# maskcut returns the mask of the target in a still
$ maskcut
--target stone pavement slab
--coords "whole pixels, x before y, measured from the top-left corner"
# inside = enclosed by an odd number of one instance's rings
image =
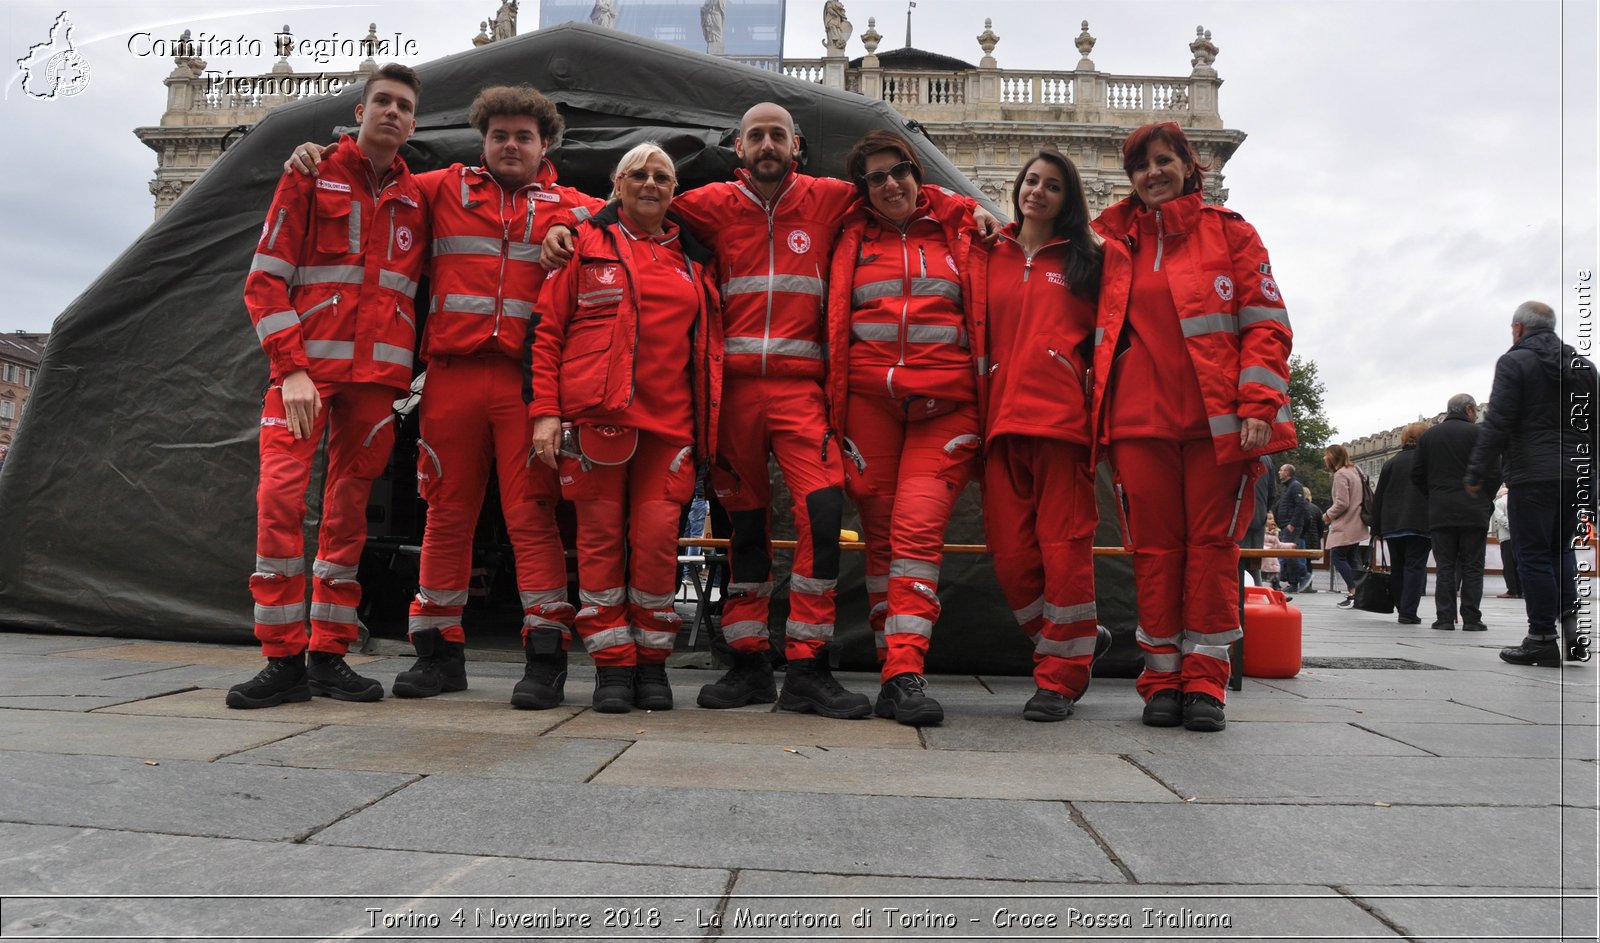
[[[122,757],[66,756],[36,752],[0,751],[0,822],[95,827],[203,836],[285,840],[304,836],[414,781],[414,777],[362,772],[303,770],[168,760],[153,764]]]
[[[627,741],[540,737],[536,733],[478,733],[439,727],[386,727],[330,725],[229,756],[225,762],[277,766],[432,774],[450,773],[499,778],[531,779],[555,782],[583,782],[629,746]]]
[[[193,688],[192,668],[120,661],[104,658],[77,658],[48,655],[15,654],[0,658],[0,708],[46,710],[85,711],[112,704]]]
[[[1554,805],[1563,801],[1562,778],[1574,781],[1594,776],[1594,766],[1574,761],[1420,756],[1304,756],[1289,762],[1278,756],[1216,755],[1196,753],[1183,755],[1163,754],[1139,758],[1140,765],[1180,795],[1205,801],[1282,802],[1306,804],[1371,804],[1377,802],[1419,805]]]
[[[404,699],[387,696],[377,703],[353,703],[324,698],[254,710],[227,709],[222,695],[212,690],[190,691],[113,707],[106,712],[152,716],[203,717],[254,722],[282,722],[321,725],[376,726],[390,728],[433,728],[532,737],[570,719],[580,708],[566,706],[544,711],[526,711],[513,709],[499,693],[476,689],[425,699]]]
[[[1595,728],[1544,724],[1502,725],[1465,724],[1367,723],[1362,726],[1376,733],[1440,756],[1519,757],[1568,759],[1574,760],[1595,759]]]
[[[244,672],[246,678],[262,667],[264,658],[256,647],[185,642],[133,641],[105,639],[106,647],[58,652],[59,657],[74,657],[178,665],[207,665],[237,669]],[[351,666],[360,665],[373,659],[353,654],[346,657]]]
[[[662,712],[635,712],[607,715],[586,711],[551,732],[551,736],[580,738],[764,744],[780,746],[846,746],[921,750],[921,745],[915,729],[880,719],[837,720],[806,714],[773,711],[769,705],[728,710],[706,710],[688,706]]]
[[[1400,935],[1346,896],[1328,887],[1283,885],[1234,886],[1061,883],[1044,874],[1031,881],[960,881],[745,870],[739,872],[723,911],[723,926],[731,927],[741,906],[751,915],[797,911],[840,916],[841,929],[826,931],[829,936],[934,939],[959,936],[966,939],[1173,938],[1300,940],[1312,938],[1395,939]],[[955,916],[956,930],[896,929],[897,935],[882,935],[928,911]],[[1183,930],[1159,923],[1172,915],[1195,921],[1199,914],[1225,916],[1230,927],[1218,930],[1192,926]],[[871,912],[871,927],[856,927],[852,918],[864,908]],[[776,933],[781,936],[804,939],[803,933]]]
[[[1426,756],[1425,751],[1365,730],[1354,724],[1234,721],[1230,713],[1226,730],[1221,735],[1197,734],[1181,728],[1153,728],[1135,724],[1129,727],[1129,735],[1143,743],[1148,750],[1170,755],[1266,755],[1286,757],[1313,756]]]
[[[119,640],[101,637],[60,635],[40,635],[0,632],[0,655],[40,655],[111,647],[122,644]]]
[[[732,876],[725,871],[374,850],[0,823],[0,847],[27,850],[0,859],[0,884],[7,896],[0,936],[107,936],[120,941],[138,937],[313,938],[394,938],[394,931],[374,926],[373,906],[396,918],[406,914],[436,915],[442,925],[419,936],[458,936],[477,930],[481,938],[508,938],[486,919],[489,912],[586,914],[600,928],[606,908],[656,908],[686,915],[715,908]],[[294,898],[109,899],[97,895],[318,895]],[[96,894],[85,900],[19,897],[25,894]],[[614,938],[648,939],[661,933],[640,930]],[[456,910],[463,910],[464,926],[449,922]]]
[[[1146,802],[1179,801],[1175,795],[1125,760],[1104,754],[1046,755],[1020,754],[1002,757],[993,753],[943,750],[938,752],[840,747],[833,748],[645,742],[632,746],[593,780],[598,784],[693,789],[711,781],[726,789],[890,796],[1055,800],[1094,799]]]
[[[708,868],[770,867],[776,861],[804,862],[808,870],[848,873],[1023,878],[1047,872],[1073,880],[1119,880],[1121,874],[1086,832],[1073,823],[1067,805],[1055,802],[873,797],[748,792],[720,789],[663,789],[595,784],[574,785],[481,780],[434,776],[332,826],[310,839],[320,844],[533,857],[548,860],[608,861]],[[506,815],[507,809],[562,809],[560,816]],[[450,817],[436,815],[438,809],[454,810]]]
[[[1563,892],[1551,887],[1505,887],[1485,886],[1443,890],[1426,887],[1354,885],[1345,889],[1384,919],[1407,933],[1411,939],[1436,943],[1471,938],[1594,940],[1597,935],[1595,894],[1591,889]]]
[[[1525,885],[1527,875],[1586,874],[1594,882],[1596,818],[1594,811],[1564,808],[1311,806],[1186,804],[1180,805],[1077,803],[1086,821],[1141,883],[1180,883],[1208,881],[1235,883],[1401,884],[1449,887]],[[1184,847],[1206,852],[1174,855],[1173,836],[1181,836]]]
[[[1305,698],[1296,697],[1291,701],[1234,695],[1227,703],[1228,721],[1299,721],[1351,723],[1365,726],[1379,722],[1424,723],[1505,724],[1510,725],[1527,724],[1527,720],[1452,701],[1428,700],[1422,704],[1409,699]]]
[[[99,713],[86,714],[0,709],[0,750],[48,752],[58,754],[88,754],[161,759],[211,760],[310,730],[307,724],[178,718],[155,718]]]

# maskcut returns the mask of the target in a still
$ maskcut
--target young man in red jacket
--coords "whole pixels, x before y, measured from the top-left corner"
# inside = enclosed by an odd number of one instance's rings
[[[350,701],[375,701],[382,698],[381,684],[353,673],[343,657],[357,636],[360,589],[355,577],[367,530],[365,509],[371,483],[385,469],[393,444],[392,400],[410,384],[415,337],[413,300],[426,252],[427,225],[419,188],[397,151],[413,132],[420,81],[411,68],[391,63],[373,73],[354,112],[360,130],[354,142],[348,138],[317,179],[286,172],[277,187],[246,283],[246,306],[272,370],[261,418],[256,567],[250,581],[256,630],[269,664],[252,679],[230,688],[225,702],[233,708],[260,708],[322,695]],[[329,439],[318,553],[314,563],[308,646],[302,526],[311,462],[325,429]]]
[[[566,558],[554,514],[561,493],[554,471],[530,454],[530,430],[522,393],[521,361],[534,304],[545,279],[538,255],[547,229],[558,216],[582,219],[603,203],[557,181],[546,151],[557,143],[565,125],[554,104],[531,85],[485,87],[470,105],[467,121],[483,135],[484,166],[455,165],[419,175],[433,232],[429,315],[423,345],[428,377],[420,406],[419,487],[429,511],[422,546],[418,592],[410,608],[409,633],[419,659],[396,677],[393,691],[399,697],[428,697],[467,688],[462,617],[468,594],[473,538],[491,470],[497,471],[503,513],[513,548],[522,607],[526,670],[510,701],[519,708],[549,709],[562,703],[574,609],[567,599]],[[326,151],[310,143],[298,147],[294,165],[310,173]]]

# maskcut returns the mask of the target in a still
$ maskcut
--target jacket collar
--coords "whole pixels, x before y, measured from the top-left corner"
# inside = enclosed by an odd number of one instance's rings
[[[1096,220],[1096,225],[1102,228],[1103,233],[1110,239],[1123,239],[1136,233],[1142,223],[1153,220],[1154,213],[1134,196],[1130,196],[1105,210]],[[1204,205],[1200,192],[1196,191],[1171,200],[1160,206],[1162,232],[1169,235],[1191,231]]]
[[[675,226],[682,250],[687,257],[698,264],[707,265],[713,257],[712,251],[702,243],[696,239],[690,230],[676,214],[669,209],[666,218],[668,225]],[[601,209],[579,225],[587,225],[602,229],[608,229],[622,224],[620,204],[614,200],[605,204]]]
[[[381,170],[375,167],[362,149],[354,136],[346,134],[341,136],[338,146],[328,158],[334,164],[343,168],[348,172],[365,180],[371,175],[377,191],[381,192],[386,182],[392,182],[409,170],[398,150],[393,161],[388,167]]]
[[[534,180],[515,189],[519,191],[524,188],[549,189],[557,185],[557,175],[554,167],[548,158],[543,158]],[[467,181],[469,186],[484,186],[499,183],[485,164],[463,167],[463,176]]]

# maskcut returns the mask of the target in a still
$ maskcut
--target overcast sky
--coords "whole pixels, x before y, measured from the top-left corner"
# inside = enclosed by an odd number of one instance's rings
[[[1339,441],[1437,413],[1454,392],[1488,396],[1494,359],[1509,345],[1509,314],[1521,300],[1540,298],[1562,310],[1567,340],[1579,342],[1578,269],[1596,269],[1596,3],[1552,0],[1464,3],[1441,0],[1229,2],[1130,0],[920,0],[913,21],[913,45],[975,62],[985,15],[1001,39],[994,55],[1008,69],[1072,69],[1079,21],[1089,20],[1097,69],[1108,73],[1187,76],[1196,24],[1209,29],[1218,48],[1221,117],[1249,136],[1225,170],[1231,205],[1259,228],[1296,327],[1295,351],[1318,362]],[[181,30],[261,40],[264,59],[207,56],[209,67],[249,75],[272,66],[272,33],[287,22],[299,37],[363,37],[369,22],[418,43],[412,65],[462,51],[499,1],[254,4],[8,0],[0,9],[5,81],[0,128],[13,156],[0,184],[0,271],[9,303],[0,330],[43,331],[152,220],[154,155],[130,130],[160,120],[172,59],[130,52],[131,35],[175,38]],[[65,9],[75,28],[74,43],[91,73],[76,96],[36,101],[23,93],[15,66]],[[875,15],[885,51],[903,44],[906,0],[845,0],[857,36]],[[788,0],[787,55],[810,58],[821,54],[821,0]],[[537,0],[522,0],[521,31],[538,25]],[[304,58],[290,60],[300,72],[318,68]],[[852,37],[849,55],[865,51]]]

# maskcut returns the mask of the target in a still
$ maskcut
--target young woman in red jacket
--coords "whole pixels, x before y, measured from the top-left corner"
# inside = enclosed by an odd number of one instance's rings
[[[983,485],[985,531],[996,575],[1020,626],[1034,642],[1036,692],[1023,707],[1024,718],[1035,721],[1066,720],[1086,687],[1099,633],[1096,617],[1092,547],[1097,518],[1091,413],[1093,342],[1103,254],[1089,227],[1089,214],[1078,171],[1067,157],[1048,147],[1022,166],[1012,190],[1019,221],[1005,227],[989,251],[973,251],[968,272],[972,290],[968,305],[987,324],[988,360],[979,381],[987,385]]]
[[[1230,643],[1239,638],[1237,542],[1252,517],[1254,479],[1263,468],[1257,456],[1287,450],[1297,444],[1287,398],[1291,328],[1266,252],[1255,230],[1235,212],[1205,203],[1200,192],[1205,169],[1178,124],[1170,122],[1138,128],[1124,143],[1124,166],[1135,193],[1104,211],[1093,226],[1107,240],[1095,358],[1095,412],[1115,470],[1125,543],[1133,551],[1140,623],[1137,637],[1146,661],[1136,687],[1146,701],[1143,723],[1205,731],[1223,730]]]
[[[982,327],[967,316],[961,282],[971,242],[972,215],[963,201],[940,198],[944,191],[921,185],[922,169],[909,142],[897,135],[875,130],[858,142],[847,156],[847,169],[865,202],[846,222],[834,250],[829,305],[829,395],[834,429],[842,431],[846,452],[846,485],[861,514],[867,545],[867,586],[884,681],[873,712],[911,726],[941,723],[943,708],[927,694],[921,670],[940,607],[937,590],[945,529],[956,497],[978,471],[980,411],[973,350],[983,350]]]
[[[529,361],[529,391],[535,456],[558,470],[564,495],[576,505],[578,572],[581,604],[575,626],[597,666],[593,705],[601,713],[670,709],[674,705],[665,667],[681,622],[674,610],[679,509],[693,496],[697,456],[713,455],[722,350],[717,290],[707,265],[711,256],[667,215],[677,181],[672,161],[658,145],[647,143],[630,150],[617,165],[612,202],[577,228],[575,258],[546,281],[538,303]],[[575,443],[563,444],[563,419],[574,425]]]

